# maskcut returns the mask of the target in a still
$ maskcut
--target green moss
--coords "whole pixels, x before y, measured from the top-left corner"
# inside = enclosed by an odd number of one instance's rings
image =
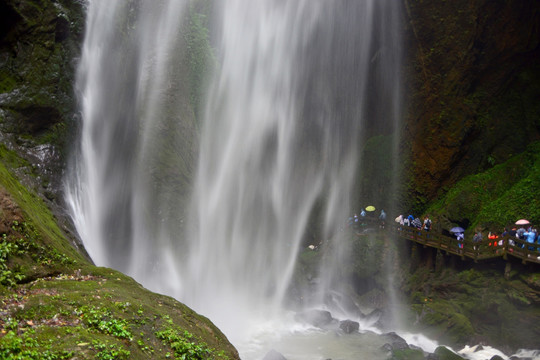
[[[238,356],[219,331],[206,319],[171,298],[146,291],[141,286],[125,275],[106,268],[92,268],[40,280],[18,287],[12,295],[1,297],[3,306],[10,304],[6,309],[9,322],[0,322],[0,330],[16,332],[23,345],[16,347],[5,339],[0,339],[0,345],[9,350],[11,355],[18,351],[27,354],[33,351],[50,351],[56,353],[76,353],[83,358],[106,358],[116,353],[118,358],[143,359],[150,357],[157,358],[166,358],[168,352],[174,359],[186,354],[186,359],[234,359]],[[35,340],[31,345],[25,344],[27,334]],[[63,342],[53,342],[60,335]]]
[[[392,353],[392,359],[395,360],[424,360],[424,355],[422,351],[421,350],[411,349],[406,349],[402,350],[393,350]]]
[[[20,208],[15,215],[2,212],[1,224],[11,221],[10,227],[0,238],[0,311],[2,315],[0,322],[0,357],[14,359],[62,359],[76,357],[82,359],[119,359],[180,358],[186,354],[185,359],[238,359],[238,354],[222,333],[209,320],[171,298],[149,292],[132,279],[114,270],[92,266],[88,261],[71,247],[44,202],[21,185],[7,168],[17,169],[26,164],[10,151],[0,146],[0,190],[4,203],[9,200],[6,190]],[[183,341],[165,341],[165,334],[172,334],[173,330]],[[10,220],[9,216],[16,216],[18,220]]]
[[[439,356],[439,360],[464,360],[463,358],[456,354],[451,351],[445,347],[444,346],[440,346],[438,347],[437,347],[434,353]]]
[[[523,348],[533,348],[537,341],[533,334],[540,330],[540,325],[536,325],[540,318],[540,310],[535,304],[539,301],[531,282],[535,275],[520,267],[516,269],[517,273],[528,273],[528,276],[515,276],[509,281],[502,276],[503,269],[498,269],[492,264],[475,264],[473,268],[458,271],[449,267],[439,273],[430,272],[427,268],[421,267],[409,278],[403,290],[408,293],[412,308],[416,313],[417,330],[430,335],[451,346],[462,346],[477,341],[485,341],[494,346],[509,346],[514,349]]]
[[[474,230],[467,233],[472,234],[477,226],[491,230],[501,232],[503,227],[513,224],[517,219],[526,218],[535,223],[540,222],[540,201],[534,194],[540,193],[540,145],[540,141],[530,145],[526,152],[515,156],[504,163],[495,166],[485,172],[467,177],[457,183],[439,200],[429,207],[427,212],[440,218],[450,219],[455,222],[470,222],[469,228]]]
[[[16,231],[35,244],[37,248],[54,249],[57,253],[62,254],[70,258],[74,261],[83,261],[83,257],[72,247],[66,239],[64,234],[60,229],[55,218],[47,207],[42,199],[22,186],[16,178],[11,173],[7,168],[19,168],[27,166],[27,162],[17,157],[15,153],[8,150],[2,145],[0,148],[0,185],[8,191],[22,210],[25,218],[27,219],[26,224]]]

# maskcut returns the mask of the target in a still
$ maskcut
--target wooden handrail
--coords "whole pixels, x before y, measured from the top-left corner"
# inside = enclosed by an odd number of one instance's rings
[[[477,261],[500,257],[507,260],[509,256],[521,259],[524,264],[528,262],[540,264],[540,244],[536,243],[530,243],[508,235],[504,237],[500,237],[496,239],[484,239],[478,243],[468,239],[458,242],[456,238],[447,236],[433,231],[427,231],[412,227],[387,222],[383,225],[378,219],[370,218],[362,218],[358,224],[359,227],[370,228],[376,227],[381,231],[387,231],[401,238],[427,246],[443,250],[443,251],[460,256],[463,259],[467,257]],[[362,232],[356,231],[356,235],[362,235]],[[458,247],[460,243],[464,246],[462,248]],[[501,239],[503,243],[499,246]]]

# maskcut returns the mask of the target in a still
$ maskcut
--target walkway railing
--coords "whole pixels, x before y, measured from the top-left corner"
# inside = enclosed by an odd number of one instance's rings
[[[413,227],[403,226],[393,223],[386,223],[382,229],[378,220],[370,219],[364,219],[362,228],[377,228],[382,231],[387,231],[401,238],[421,244],[427,247],[437,248],[446,252],[460,256],[462,259],[469,258],[477,261],[500,257],[507,260],[509,256],[521,259],[524,264],[528,262],[536,263],[540,263],[540,244],[536,243],[530,243],[510,236],[500,237],[496,239],[484,239],[479,242],[474,242],[469,239],[459,241],[454,237],[447,236],[433,231],[420,230]],[[362,229],[356,235],[363,235]]]

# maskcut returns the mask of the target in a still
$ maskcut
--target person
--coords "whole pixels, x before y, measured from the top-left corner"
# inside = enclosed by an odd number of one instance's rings
[[[425,219],[424,220],[423,226],[425,231],[430,231],[432,223],[430,219],[429,220],[429,216],[426,215]]]
[[[497,242],[498,237],[496,233],[494,231],[492,234],[491,230],[488,234],[488,237],[489,241],[488,246],[495,246],[495,248],[498,244],[498,240]]]
[[[384,210],[381,210],[381,212],[379,216],[380,224],[380,228],[384,228],[385,226],[385,224],[386,214]]]
[[[410,221],[409,217],[403,217],[403,225],[408,227],[412,225],[410,225]]]
[[[476,250],[480,249],[479,248],[479,244],[482,240],[482,234],[479,230],[473,237],[473,243],[476,245],[473,245],[473,249]]]
[[[463,247],[464,233],[460,232],[456,233],[455,234],[456,238],[458,242],[458,247],[459,249],[463,249]]]
[[[414,226],[413,223],[414,219],[415,219],[413,215],[411,214],[410,214],[407,219],[408,219],[409,225],[409,226],[413,227]]]
[[[353,216],[350,216],[347,221],[347,228],[352,227],[354,223],[354,221]]]
[[[364,218],[365,218],[366,214],[365,210],[363,209],[362,208],[360,216]]]
[[[525,240],[525,235],[524,237],[525,232],[528,232],[522,227],[520,227],[516,232],[516,238],[520,240]],[[523,248],[524,248],[524,244],[522,243],[517,243],[518,247]]]
[[[534,244],[536,237],[536,232],[532,230],[534,229],[529,228],[528,231],[527,231],[523,234],[524,236],[525,241],[528,243]],[[528,250],[533,250],[536,248],[533,246],[528,246]]]

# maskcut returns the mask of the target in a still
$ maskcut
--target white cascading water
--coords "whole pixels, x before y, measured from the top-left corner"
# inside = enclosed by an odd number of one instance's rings
[[[230,0],[216,2],[214,29],[218,69],[209,84],[201,129],[186,104],[188,80],[178,69],[185,69],[187,45],[183,34],[189,22],[190,2],[177,0],[161,1],[127,1],[91,0],[88,5],[87,26],[77,81],[82,118],[80,147],[67,180],[67,200],[72,210],[73,220],[89,254],[98,265],[113,267],[132,275],[150,289],[171,295],[208,317],[229,337],[244,359],[259,358],[268,350],[264,338],[273,343],[280,330],[292,331],[283,306],[300,248],[316,212],[322,241],[330,241],[344,223],[352,209],[358,211],[359,204],[350,204],[362,160],[360,155],[364,139],[375,132],[390,134],[399,128],[401,88],[399,73],[401,52],[399,3],[394,1]],[[324,263],[319,288],[322,299],[331,286],[334,273],[347,261],[348,249],[342,248]],[[290,359],[348,356],[304,344]],[[190,202],[179,179],[192,175]],[[328,345],[329,349],[359,348],[359,342],[345,346]],[[373,358],[377,350],[365,345],[365,356]],[[312,340],[322,345],[320,332]],[[293,355],[295,346],[289,344],[285,346]]]

